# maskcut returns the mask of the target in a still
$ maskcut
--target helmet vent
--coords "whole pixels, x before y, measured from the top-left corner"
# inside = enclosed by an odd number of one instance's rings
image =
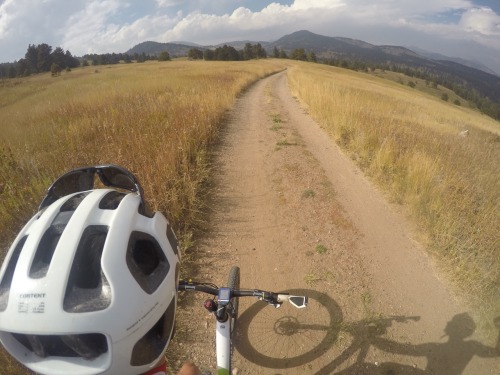
[[[36,279],[45,277],[46,275],[55,250],[66,225],[64,224],[58,224],[54,225],[51,225],[45,232],[39,244],[31,266],[29,276]]]
[[[105,195],[102,199],[99,204],[99,208],[102,209],[114,210],[117,209],[121,201],[121,200],[127,195],[116,191],[112,191]]]
[[[71,211],[75,211],[80,204],[85,198],[89,193],[90,192],[86,192],[84,193],[80,193],[75,195],[70,198],[61,206],[60,211],[63,212]]]
[[[80,204],[88,193],[81,193],[69,198],[61,207],[59,212],[52,222],[50,227],[46,230],[38,246],[30,269],[29,276],[32,278],[36,279],[45,277],[47,273],[55,250],[58,244],[60,238],[65,228],[79,204]]]
[[[83,233],[75,255],[69,277],[63,305],[65,311],[76,313],[102,310],[108,307],[111,302],[111,289],[101,267],[101,258],[109,227],[106,226],[96,225],[87,227]]]
[[[164,350],[173,331],[175,316],[175,298],[173,298],[170,303],[165,312],[154,326],[135,344],[132,352],[131,363],[132,366],[141,366],[151,363],[161,355]]]
[[[166,257],[159,243],[150,235],[145,233],[134,231],[131,235],[127,249],[126,260],[130,272],[141,287],[146,293],[151,294],[158,288],[168,273],[170,266]]]
[[[0,283],[0,311],[5,311],[7,307],[9,296],[10,289],[14,273],[21,251],[28,236],[23,236],[18,242],[15,247],[10,258],[6,269],[3,277]]]
[[[44,358],[52,356],[65,357],[82,357],[86,359],[94,359],[108,351],[108,346],[106,338],[103,334],[92,333],[73,335],[64,335],[60,336],[52,335],[28,335],[12,333],[12,336],[27,349],[35,354],[39,357]]]

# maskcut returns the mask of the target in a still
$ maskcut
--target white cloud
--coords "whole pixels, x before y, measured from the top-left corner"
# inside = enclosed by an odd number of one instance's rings
[[[32,0],[4,0],[0,5],[0,62],[13,61],[23,57],[29,44],[34,44],[47,43],[55,47],[60,46],[61,41],[57,32],[64,24],[68,16],[73,14],[80,5],[83,0],[66,1],[56,0],[46,0],[42,1]]]
[[[14,0],[6,0],[0,7],[0,39],[6,39],[9,35],[9,30],[13,29],[9,27],[17,17],[17,12],[15,6]]]
[[[488,8],[474,8],[466,11],[462,16],[459,25],[467,31],[470,32],[475,32],[489,36],[496,36],[500,37],[500,16],[495,13],[492,9]]]
[[[148,40],[158,40],[160,35],[167,29],[172,28],[180,19],[180,13],[175,17],[172,18],[166,15],[149,15],[139,18],[131,23],[118,24],[110,21],[116,14],[126,6],[118,0],[109,0],[103,1],[95,0],[69,19],[64,29],[64,45],[71,51],[75,50],[77,55],[81,55],[89,53],[124,52],[139,43]]]
[[[54,9],[57,5],[58,0],[48,0],[41,2],[34,0],[5,0],[0,6],[0,40],[13,40],[10,38],[31,37],[35,40],[39,33],[46,33],[47,29],[52,26],[56,27],[62,22],[58,16],[68,10],[72,6],[63,6],[59,9]]]
[[[106,36],[113,35],[119,30],[119,26],[108,21],[110,17],[118,11],[121,3],[117,0],[107,0],[103,1],[95,0],[86,4],[84,8],[69,17],[64,27],[59,30],[65,49],[81,51],[87,49],[86,52],[92,52],[99,49],[98,46],[105,40]]]
[[[433,41],[437,44],[446,45],[446,41],[461,41],[465,42],[472,41],[494,50],[490,53],[494,55],[496,50],[498,63],[500,69],[500,16],[488,8],[470,8],[463,12],[459,21],[454,23],[447,23],[425,22],[425,20],[400,19],[401,28],[411,30],[418,32],[422,41],[429,40]],[[463,51],[464,56],[468,51]],[[457,51],[457,57],[461,53]]]
[[[320,9],[334,9],[346,5],[343,1],[339,0],[295,0],[293,4],[289,7],[294,10],[299,10]]]
[[[167,8],[179,5],[183,3],[183,1],[181,0],[155,0],[155,4],[156,3],[158,7],[163,8]]]

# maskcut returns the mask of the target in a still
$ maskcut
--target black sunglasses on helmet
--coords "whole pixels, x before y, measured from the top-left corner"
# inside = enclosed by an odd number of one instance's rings
[[[39,211],[43,209],[56,201],[60,198],[78,192],[92,190],[94,187],[96,173],[103,185],[139,193],[141,201],[141,213],[146,214],[147,210],[143,190],[135,176],[131,172],[124,168],[119,166],[110,164],[90,167],[85,167],[72,170],[59,177],[49,188],[39,207]]]

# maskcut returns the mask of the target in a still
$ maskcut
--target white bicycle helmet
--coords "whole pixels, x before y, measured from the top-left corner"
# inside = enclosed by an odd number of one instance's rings
[[[21,231],[8,251],[0,272],[0,341],[13,357],[33,371],[43,374],[140,374],[152,369],[164,354],[173,332],[176,310],[179,257],[177,241],[168,221],[161,213],[149,214],[144,201],[142,190],[135,177],[126,170],[116,166],[108,165],[74,170],[59,178],[51,187],[38,212]],[[111,189],[94,189],[94,178],[97,173],[104,185],[130,190],[126,193]]]

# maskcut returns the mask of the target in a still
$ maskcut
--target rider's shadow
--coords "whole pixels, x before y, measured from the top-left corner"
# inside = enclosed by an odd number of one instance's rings
[[[497,343],[496,348],[488,347],[477,341],[468,339],[475,331],[476,325],[470,316],[466,312],[454,316],[444,329],[445,334],[449,340],[444,343],[434,343],[416,344],[400,343],[383,337],[391,323],[389,319],[402,322],[409,319],[419,320],[415,317],[406,318],[402,317],[366,320],[348,325],[346,330],[353,335],[353,342],[344,352],[328,365],[320,370],[316,374],[382,374],[386,375],[399,374],[429,374],[454,375],[463,373],[467,366],[474,356],[485,358],[500,357],[500,334]],[[376,365],[363,362],[370,345],[389,353],[410,356],[427,357],[427,365],[425,370],[421,370],[414,367],[395,363],[384,363]],[[334,372],[342,363],[355,354],[359,355],[358,360],[355,364],[340,372]],[[500,317],[494,321],[499,327]]]

